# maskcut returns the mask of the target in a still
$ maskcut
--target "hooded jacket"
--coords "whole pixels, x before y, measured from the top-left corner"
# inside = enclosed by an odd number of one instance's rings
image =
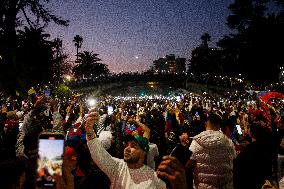
[[[224,189],[228,189],[233,188],[233,160],[236,156],[236,152],[233,144],[231,140],[225,135],[220,131],[206,130],[193,137],[192,145],[188,148],[193,152],[191,159],[196,160],[196,166],[194,170],[194,183],[197,188]]]

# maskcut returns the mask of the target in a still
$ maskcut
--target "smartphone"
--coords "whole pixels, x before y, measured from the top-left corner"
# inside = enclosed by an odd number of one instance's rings
[[[236,125],[237,131],[239,135],[242,135],[242,130],[240,126],[241,125]]]
[[[19,129],[20,131],[23,125],[23,122],[19,122]]]
[[[179,102],[181,101],[181,97],[180,96],[176,96],[176,101]]]
[[[56,187],[57,180],[62,176],[63,152],[64,154],[64,135],[60,133],[42,133],[39,137],[39,155],[37,163],[37,176],[36,183],[38,187]]]
[[[44,92],[44,96],[47,98],[49,98],[51,95],[51,91],[49,90],[45,90]]]
[[[199,115],[198,111],[196,111],[195,116],[198,117]]]
[[[111,106],[109,106],[107,107],[108,115],[112,115],[113,113],[113,107]]]

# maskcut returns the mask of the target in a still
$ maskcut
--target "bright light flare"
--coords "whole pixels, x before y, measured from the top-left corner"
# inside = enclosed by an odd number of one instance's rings
[[[67,75],[66,78],[69,82],[71,80],[71,76],[69,75]]]
[[[113,113],[113,107],[111,106],[109,106],[107,107],[108,115],[112,115]]]
[[[91,98],[89,100],[88,98],[88,102],[87,100],[89,106],[92,107],[94,107],[96,104],[97,103],[95,99]]]

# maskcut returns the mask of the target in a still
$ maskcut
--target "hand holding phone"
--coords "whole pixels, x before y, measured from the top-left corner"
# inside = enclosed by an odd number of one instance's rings
[[[44,96],[47,98],[49,98],[51,95],[51,91],[49,90],[45,90],[44,92]]]
[[[46,102],[46,98],[43,96],[38,96],[36,99],[36,101],[33,106],[33,107],[35,110],[39,110],[43,107],[44,107]]]
[[[49,101],[52,112],[54,112],[58,111],[58,104],[59,106],[58,100],[54,99],[50,99]]]
[[[199,115],[198,111],[196,111],[195,116],[198,117],[199,117]]]

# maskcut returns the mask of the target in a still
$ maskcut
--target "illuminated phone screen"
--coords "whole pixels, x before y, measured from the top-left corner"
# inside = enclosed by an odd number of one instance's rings
[[[112,115],[113,113],[113,107],[112,106],[108,106],[107,109],[108,109],[107,112],[108,110],[108,115]]]
[[[239,135],[242,135],[242,130],[240,126],[241,125],[236,125],[237,131]]]
[[[37,181],[37,185],[40,186],[47,187],[51,186],[51,187],[56,185],[56,178],[58,178],[58,176],[62,176],[63,152],[64,154],[64,136],[62,135],[61,134],[59,138],[57,134],[53,136],[49,136],[45,136],[39,139],[39,155],[38,162],[37,175],[38,173]]]

